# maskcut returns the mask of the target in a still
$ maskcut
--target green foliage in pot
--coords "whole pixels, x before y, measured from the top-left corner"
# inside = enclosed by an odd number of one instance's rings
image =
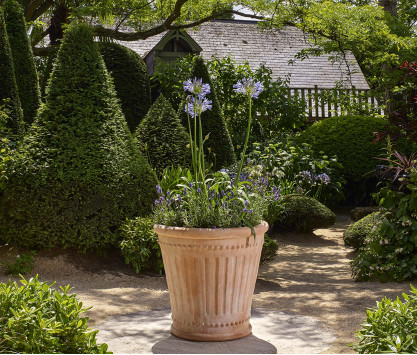
[[[179,120],[178,116],[167,99],[161,94],[152,106],[148,113],[142,121],[135,132],[135,137],[141,152],[148,157],[148,161],[159,175],[164,169],[173,165],[185,165],[187,157],[187,146],[189,139],[187,132]]]
[[[370,188],[376,185],[376,181],[367,186],[366,181],[370,179],[378,161],[374,158],[382,155],[386,146],[383,142],[374,143],[375,137],[374,133],[382,130],[389,124],[384,119],[370,116],[364,116],[346,115],[348,116],[331,117],[315,123],[300,134],[297,139],[297,142],[310,144],[313,150],[317,152],[322,152],[329,156],[336,155],[339,163],[343,165],[343,177],[349,182],[345,190],[351,196],[352,202],[359,202],[363,199]]]
[[[89,353],[102,354],[107,353],[107,344],[97,344],[96,337],[98,331],[91,331],[88,327],[88,318],[82,315],[88,310],[82,307],[82,303],[78,301],[75,294],[69,295],[70,286],[62,287],[56,292],[48,283],[40,282],[37,276],[29,280],[21,279],[20,285],[15,282],[0,283],[0,353],[25,353],[46,354],[62,353],[85,354]]]
[[[132,267],[135,271],[137,273],[148,270],[161,274],[164,270],[161,252],[158,243],[158,239],[157,235],[153,230],[154,220],[150,217],[139,217],[132,219],[128,219],[121,225],[121,241],[120,245],[121,253],[126,263]]]
[[[236,161],[234,153],[234,149],[231,140],[217,96],[215,92],[211,91],[207,96],[212,105],[211,109],[201,113],[202,129],[202,136],[207,138],[204,144],[204,151],[214,168],[217,169],[228,167]],[[203,60],[199,55],[193,58],[193,65],[190,77],[195,78],[202,79],[202,82],[207,84],[213,87],[211,79],[206,66]],[[179,107],[179,117],[184,127],[189,130],[187,114],[185,111],[187,95],[185,93],[183,99]],[[194,132],[194,120],[191,120],[191,131]]]
[[[282,202],[284,206],[284,211],[277,220],[276,225],[279,229],[286,230],[294,230],[301,233],[307,233],[320,228],[326,228],[332,226],[335,222],[335,214],[328,208],[313,198],[296,194],[290,194],[282,197]]]
[[[3,106],[3,110],[8,112],[7,113],[5,125],[3,132],[3,137],[6,136],[12,137],[21,136],[24,130],[23,115],[15,77],[13,60],[8,37],[5,24],[3,9],[4,8],[0,7],[0,87],[0,106]]]
[[[23,120],[28,126],[33,122],[41,102],[40,97],[40,92],[37,73],[31,45],[28,36],[22,6],[15,0],[6,0],[3,4],[6,27],[13,59],[16,82],[23,112]]]
[[[264,236],[264,243],[262,248],[261,259],[260,258],[261,263],[267,262],[273,259],[277,254],[279,247],[278,243],[273,239],[271,239],[266,233]]]
[[[413,354],[417,353],[417,290],[411,285],[411,295],[403,293],[403,297],[404,301],[401,301],[398,296],[394,301],[385,297],[385,298],[378,302],[376,308],[368,309],[366,321],[356,333],[359,342],[352,344],[354,350],[361,354],[401,353]]]
[[[116,43],[104,42],[99,42],[100,51],[108,71],[113,79],[116,92],[121,104],[122,110],[128,124],[130,131],[134,132],[136,128],[145,116],[150,108],[151,104],[150,82],[146,66],[142,58],[134,51],[126,47]]]
[[[417,249],[415,241],[417,240],[417,170],[414,170],[407,179],[401,178],[403,185],[400,190],[391,190],[389,185],[383,188],[376,197],[383,212],[385,217],[383,223],[379,225],[377,229],[373,231],[368,235],[365,246],[360,249],[355,259],[351,262],[352,270],[352,274],[358,281],[377,279],[384,282],[393,280],[400,282],[406,280],[415,279],[417,275]]]
[[[377,228],[377,224],[382,223],[383,218],[379,212],[375,212],[366,216],[353,224],[347,228],[343,234],[344,243],[346,247],[351,247],[358,250],[365,245],[366,237],[372,230]]]
[[[101,249],[118,244],[118,228],[126,218],[150,213],[155,194],[156,176],[140,153],[128,128],[119,104],[110,78],[98,50],[98,45],[93,42],[93,30],[85,24],[71,26],[67,31],[59,51],[47,92],[46,102],[39,111],[37,118],[24,140],[13,165],[15,171],[9,178],[7,188],[1,197],[0,210],[0,235],[24,248],[30,249],[58,246],[66,248],[71,247],[83,251],[90,249]]]

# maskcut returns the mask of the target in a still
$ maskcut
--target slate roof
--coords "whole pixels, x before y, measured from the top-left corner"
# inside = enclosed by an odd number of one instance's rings
[[[320,88],[333,88],[336,82],[341,81],[348,87],[354,86],[358,89],[370,89],[353,55],[349,52],[346,57],[348,65],[341,59],[333,63],[329,60],[329,55],[323,55],[319,57],[313,57],[303,60],[295,59],[295,55],[302,49],[313,46],[308,41],[308,36],[296,27],[285,27],[279,30],[269,30],[261,31],[255,21],[221,20],[217,20],[203,24],[196,30],[187,30],[188,34],[200,45],[203,50],[201,54],[206,61],[213,56],[224,57],[229,55],[238,63],[244,63],[247,59],[252,69],[256,69],[261,63],[272,69],[272,75],[274,79],[290,75],[290,88],[313,88],[315,84]],[[132,49],[144,58],[149,53],[166,33],[148,38],[150,39],[133,42],[119,42]],[[349,79],[348,64],[351,74]],[[293,60],[293,64],[288,63]]]

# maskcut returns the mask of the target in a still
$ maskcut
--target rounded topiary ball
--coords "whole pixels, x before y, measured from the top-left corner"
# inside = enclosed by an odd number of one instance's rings
[[[328,208],[313,198],[296,194],[291,194],[283,197],[282,201],[284,205],[284,212],[281,217],[277,221],[275,226],[282,230],[296,230],[297,232],[306,233],[311,232],[316,229],[331,227],[335,222],[336,215]]]
[[[375,212],[366,216],[353,224],[347,228],[343,235],[343,239],[346,247],[351,247],[357,250],[365,245],[365,239],[375,225],[382,221],[382,216],[380,212]]]

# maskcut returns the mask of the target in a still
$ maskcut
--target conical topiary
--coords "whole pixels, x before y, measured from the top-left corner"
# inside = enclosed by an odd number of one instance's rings
[[[47,90],[46,102],[41,108],[15,159],[14,173],[10,178],[0,202],[0,235],[27,248],[60,246],[76,248],[80,250],[104,248],[117,242],[117,229],[126,218],[149,213],[155,197],[156,176],[140,153],[124,119],[112,82],[99,52],[98,45],[93,42],[93,30],[86,25],[73,25],[66,31]]]
[[[40,104],[40,93],[37,73],[32,50],[26,30],[26,26],[22,6],[15,0],[6,0],[3,5],[7,32],[14,64],[14,71],[23,113],[23,119],[26,124],[31,124],[35,117]]]
[[[201,119],[203,131],[203,137],[209,135],[208,139],[204,144],[206,156],[210,162],[214,163],[214,169],[218,169],[230,166],[235,162],[234,148],[225,122],[221,108],[216,95],[214,91],[212,82],[210,76],[202,58],[199,55],[193,58],[193,68],[191,74],[191,78],[201,78],[203,83],[209,84],[211,89],[211,93],[207,95],[207,98],[212,101],[212,109],[202,113]],[[185,107],[185,99],[188,94],[186,92],[184,99],[179,108],[179,116],[182,123],[188,133],[188,121],[187,114],[184,109]]]
[[[159,173],[165,168],[174,165],[184,165],[186,160],[187,150],[186,146],[189,142],[189,138],[184,128],[179,120],[178,116],[168,100],[161,94],[152,106],[147,114],[138,127],[135,133],[139,148],[143,154],[147,156],[152,167]]]
[[[117,43],[113,43],[99,42],[100,52],[104,60],[106,66],[113,79],[116,92],[121,104],[122,110],[132,133],[147,113],[151,105],[150,82],[146,66],[142,58],[135,52]],[[53,48],[50,53],[40,79],[42,96],[45,97],[45,93],[46,89],[57,53],[57,49]]]
[[[7,131],[6,136],[19,136],[23,134],[23,117],[14,72],[13,61],[8,38],[5,25],[3,9],[0,6],[0,107],[2,107],[7,114],[6,127]]]
[[[120,99],[122,109],[131,132],[135,130],[138,125],[146,115],[151,105],[150,81],[145,62],[135,51],[116,43],[101,43],[100,44],[100,52],[103,57],[105,64],[113,79],[118,98]]]

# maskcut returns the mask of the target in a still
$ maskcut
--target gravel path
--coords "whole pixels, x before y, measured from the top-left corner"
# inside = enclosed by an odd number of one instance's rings
[[[308,235],[286,234],[274,234],[270,235],[277,239],[280,246],[277,257],[267,264],[261,265],[252,307],[278,310],[312,317],[322,322],[337,335],[336,340],[326,353],[354,353],[347,344],[355,341],[355,331],[365,319],[366,308],[375,306],[376,302],[385,296],[395,298],[410,290],[409,283],[402,283],[354,282],[352,278],[349,263],[353,256],[353,252],[343,246],[342,233],[351,222],[348,215],[343,213],[338,215],[334,228],[318,230]],[[38,253],[32,275],[39,274],[40,281],[55,282],[57,286],[71,285],[85,307],[93,307],[88,313],[90,320],[89,324],[93,327],[111,317],[145,310],[169,308],[169,297],[165,277],[151,274],[138,276],[123,264],[118,255],[110,255],[103,257],[91,254],[81,255],[74,253],[53,251]],[[3,275],[4,264],[19,252],[6,246],[0,246],[0,282],[5,282],[9,278]]]

